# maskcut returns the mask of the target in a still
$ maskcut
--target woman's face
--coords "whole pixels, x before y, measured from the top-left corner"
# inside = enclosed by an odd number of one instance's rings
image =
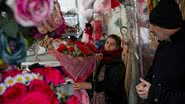
[[[105,47],[104,45],[105,50],[110,51],[114,50],[118,48],[116,42],[113,38],[108,38],[105,43]]]

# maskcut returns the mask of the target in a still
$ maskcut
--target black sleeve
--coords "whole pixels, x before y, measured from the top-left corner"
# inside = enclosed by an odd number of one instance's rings
[[[124,77],[123,66],[122,64],[118,64],[118,65],[111,66],[108,73],[106,77],[107,77],[104,82],[105,84],[105,89],[111,92],[111,93],[115,93],[119,92],[119,91],[124,83],[124,79],[123,81]]]
[[[90,99],[93,97],[93,90],[94,88],[90,89],[86,89],[86,90],[88,94]],[[88,77],[86,81],[86,82],[90,82],[92,85],[93,88],[93,74],[92,72],[91,76]]]
[[[144,79],[149,82],[153,81],[152,80],[153,73],[153,69],[152,66],[151,66],[146,75]]]
[[[105,73],[107,74],[106,75],[104,80],[102,81],[96,81],[95,84],[95,91],[100,92],[104,90],[105,90],[113,94],[115,93],[116,95],[118,91],[119,93],[119,89],[122,89],[124,82],[123,78],[124,79],[123,65],[121,64],[117,64],[119,65],[113,65],[111,66],[107,69],[105,69],[109,71]]]

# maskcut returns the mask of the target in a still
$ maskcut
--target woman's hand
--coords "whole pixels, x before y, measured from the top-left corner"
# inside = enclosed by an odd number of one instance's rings
[[[88,89],[92,89],[92,84],[89,82],[78,82],[74,84],[74,90]]]
[[[96,54],[95,55],[96,61],[101,61],[103,57],[103,54],[102,53],[98,53]]]

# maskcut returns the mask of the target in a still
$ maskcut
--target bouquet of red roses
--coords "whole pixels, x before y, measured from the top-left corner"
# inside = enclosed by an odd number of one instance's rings
[[[85,43],[78,41],[76,42],[68,42],[65,44],[62,43],[62,45],[61,43],[57,50],[58,52],[69,55],[76,57],[77,55],[77,57],[80,56],[84,57],[87,56],[91,56],[96,52],[96,48],[94,44],[89,43]]]

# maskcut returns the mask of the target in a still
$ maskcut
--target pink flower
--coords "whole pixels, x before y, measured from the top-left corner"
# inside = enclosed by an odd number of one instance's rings
[[[4,104],[16,104],[17,101],[23,96],[27,93],[26,85],[18,83],[16,83],[16,84],[12,86],[7,88],[5,92],[2,96],[2,97]]]
[[[44,70],[46,70],[45,79],[46,77],[46,82],[48,83],[52,82],[54,85],[55,86],[56,86],[61,83],[64,83],[65,81],[64,77],[60,72],[59,70],[49,67],[48,67]]]
[[[31,72],[42,75],[43,77],[45,75],[45,71],[44,73],[45,69],[43,68],[34,68],[36,69],[31,69]]]
[[[13,77],[17,75],[17,74],[21,74],[22,72],[22,71],[17,69],[13,69],[11,70],[10,70],[6,72],[5,72],[1,75],[4,75],[2,77],[2,81],[4,81],[7,77],[11,76],[9,77]]]
[[[55,95],[54,94],[54,92],[53,92],[48,84],[42,80],[34,79],[36,80],[31,81],[29,88],[29,91],[32,91],[30,92],[34,91],[38,91],[43,92],[51,96]]]
[[[13,10],[16,21],[20,24],[24,26],[35,26],[47,19],[51,13],[53,8],[53,4],[54,0],[7,0],[7,5],[9,5],[12,10]]]
[[[52,104],[51,100],[48,96],[48,95],[43,92],[37,91],[32,91],[34,92],[29,92],[28,94],[23,97],[22,98],[19,103],[20,104]]]
[[[29,96],[25,98],[26,100],[23,101],[26,102],[24,101],[29,100],[27,101],[30,103],[25,103],[26,104],[33,104],[31,103],[36,104],[59,104],[59,102],[57,98],[56,99],[55,94],[53,90],[51,90],[50,86],[45,82],[41,80],[34,80],[30,83],[29,90],[30,91],[29,95],[26,96]],[[34,102],[33,102],[30,100],[27,99],[31,98],[29,97],[36,95],[34,94],[39,94],[37,93],[41,94],[41,96],[37,95],[36,96],[40,97],[38,99],[36,99],[33,97],[34,101],[33,99]],[[38,102],[41,97],[42,101],[43,99],[47,98],[47,101],[46,102],[42,102],[36,103],[37,100]],[[21,103],[21,104],[25,104],[23,103]]]

